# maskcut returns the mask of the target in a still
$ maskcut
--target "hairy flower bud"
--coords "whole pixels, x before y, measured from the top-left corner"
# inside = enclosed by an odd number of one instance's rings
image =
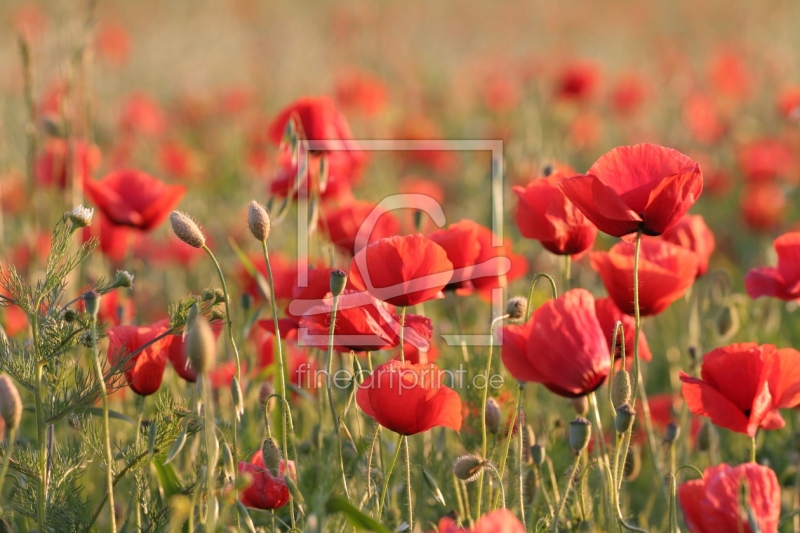
[[[538,468],[545,462],[546,458],[546,451],[545,447],[538,443],[530,446],[530,451],[533,462]]]
[[[485,407],[485,422],[487,431],[492,434],[496,434],[499,432],[501,423],[502,415],[499,405],[494,398],[488,398]]]
[[[334,298],[341,295],[344,291],[346,286],[347,280],[347,273],[342,270],[335,270],[331,272],[330,279],[330,290]]]
[[[22,416],[23,406],[17,389],[10,377],[6,375],[0,375],[0,416],[4,420],[6,427],[10,430],[14,430],[19,426]]]
[[[96,319],[98,315],[100,306],[101,296],[97,291],[91,290],[82,295],[86,310],[90,317]]]
[[[267,210],[254,200],[249,204],[248,221],[249,229],[256,239],[262,242],[266,241],[270,233],[271,223]]]
[[[568,435],[569,444],[577,455],[579,453],[587,447],[591,437],[591,426],[588,420],[582,417],[578,417],[570,423]]]
[[[623,434],[631,428],[635,418],[635,410],[627,403],[625,403],[616,408],[615,426],[617,433]]]
[[[214,367],[216,355],[216,343],[214,335],[210,326],[205,318],[201,316],[197,316],[193,324],[190,325],[186,338],[186,354],[195,370],[200,374],[204,375]]]
[[[275,476],[277,476],[279,472],[280,464],[282,458],[282,454],[277,441],[273,437],[269,437],[262,443],[262,458],[267,469]]]
[[[630,374],[624,369],[617,371],[614,377],[611,394],[612,403],[615,408],[625,404],[629,403],[631,399],[632,389]]]
[[[486,461],[477,455],[465,455],[455,460],[453,467],[453,472],[456,477],[466,483],[469,483],[476,480],[486,465]]]
[[[185,213],[178,211],[172,211],[169,217],[173,231],[179,239],[193,247],[200,248],[205,244],[205,237],[202,231],[194,220]]]
[[[527,308],[527,301],[524,297],[518,296],[509,299],[506,305],[506,313],[511,321],[522,320],[525,316]]]

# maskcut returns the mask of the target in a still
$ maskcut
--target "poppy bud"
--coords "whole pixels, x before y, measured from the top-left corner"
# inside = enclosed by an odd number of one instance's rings
[[[533,462],[538,468],[545,462],[546,458],[546,449],[541,445],[537,443],[530,447],[530,451]]]
[[[517,296],[508,300],[506,307],[506,313],[510,320],[520,320],[524,318],[527,308],[527,300],[523,297]]]
[[[617,371],[614,377],[611,395],[612,403],[615,408],[630,402],[631,398],[632,390],[630,374],[624,369]]]
[[[97,291],[91,290],[83,294],[82,298],[84,301],[87,313],[94,319],[96,319],[98,315],[100,305],[101,295]]]
[[[577,455],[579,453],[587,447],[591,436],[591,426],[588,420],[582,417],[578,417],[570,423],[568,435],[569,444]]]
[[[179,239],[193,247],[200,248],[205,245],[205,236],[195,221],[190,218],[187,214],[179,211],[172,211],[169,217],[173,231]]]
[[[23,407],[18,391],[12,380],[5,374],[0,377],[0,416],[9,430],[15,430],[19,425],[21,420]]]
[[[641,470],[641,453],[638,445],[631,445],[626,458],[623,471],[626,481],[631,482],[637,478]]]
[[[116,278],[114,283],[114,287],[131,288],[133,284],[134,276],[128,272],[124,270],[118,270],[116,274]]]
[[[71,323],[72,322],[77,318],[78,314],[75,310],[71,309],[67,309],[64,313],[63,318],[67,323]]]
[[[465,483],[469,483],[476,480],[486,465],[486,461],[478,456],[476,455],[467,455],[460,457],[454,462],[453,469],[454,475]]]
[[[73,209],[68,215],[75,229],[90,226],[92,221],[93,213],[93,209],[89,209],[80,205]]]
[[[188,333],[186,339],[186,355],[191,362],[194,369],[200,374],[204,375],[215,365],[216,351],[216,342],[213,332],[206,319],[199,315],[189,327]]]
[[[275,390],[272,384],[268,381],[264,381],[261,385],[259,391],[259,398],[262,405],[269,400],[271,395],[275,393]],[[270,404],[270,409],[272,407]]]
[[[680,436],[680,426],[671,421],[667,426],[665,435],[664,442],[670,444],[675,442]]]
[[[266,241],[269,235],[271,226],[270,218],[266,210],[257,202],[254,200],[249,204],[248,221],[249,229],[256,239],[262,242]]]
[[[335,270],[331,272],[330,279],[330,290],[334,298],[341,295],[344,291],[346,286],[347,280],[347,274],[342,270]]]
[[[530,425],[526,425],[523,433],[522,454],[524,462],[529,465],[532,463],[532,458],[530,449],[532,444],[535,442],[535,435],[533,429]]]
[[[262,457],[265,466],[274,476],[278,476],[282,456],[281,451],[277,442],[274,438],[269,437],[262,443]]]
[[[578,416],[584,416],[588,413],[589,409],[589,404],[587,396],[583,395],[575,398],[571,398],[570,401],[575,411]]]
[[[739,327],[739,321],[738,314],[735,308],[729,305],[724,305],[717,313],[715,321],[715,330],[720,339],[728,339],[736,333]]]
[[[635,410],[627,403],[625,403],[616,408],[615,427],[618,433],[623,434],[631,428],[635,418]]]
[[[497,434],[500,429],[502,415],[498,403],[492,398],[488,398],[486,402],[485,411],[485,422],[487,431],[492,434]]]

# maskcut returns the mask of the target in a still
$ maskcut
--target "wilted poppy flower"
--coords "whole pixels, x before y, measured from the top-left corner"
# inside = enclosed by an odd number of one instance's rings
[[[782,187],[773,181],[766,183],[753,183],[745,184],[740,194],[740,208],[745,223],[751,230],[762,232],[773,230],[781,224],[786,206],[786,196]]]
[[[559,172],[555,172],[546,177],[534,179],[524,187],[516,186],[512,188],[519,200],[516,213],[516,223],[523,237],[540,241],[545,249],[557,255],[573,255],[583,253],[592,247],[598,230],[575,205],[570,202],[559,187],[559,183],[570,175]]]
[[[778,139],[764,138],[747,144],[739,148],[738,155],[739,166],[745,178],[750,181],[769,181],[785,175],[793,165],[793,155],[791,149],[782,141]]]
[[[359,251],[352,260],[350,270],[350,280],[356,288],[367,291],[374,297],[396,306],[408,307],[438,297],[453,275],[453,266],[444,249],[433,241],[419,234],[405,236],[396,236],[378,240]]]
[[[362,411],[382,426],[402,435],[412,435],[426,431],[436,426],[447,427],[459,432],[462,422],[462,404],[459,395],[453,390],[444,385],[445,374],[434,364],[417,365],[396,360],[391,360],[376,367],[373,374],[367,377],[359,387],[356,393],[356,400]]]
[[[113,366],[136,351],[141,350],[127,361],[125,368],[125,375],[127,383],[134,392],[142,396],[146,396],[157,392],[161,384],[168,356],[167,352],[171,340],[166,336],[158,340],[154,340],[167,331],[167,327],[155,325],[149,326],[115,326],[108,330],[109,345],[108,350],[108,360]]]
[[[120,119],[120,129],[126,133],[140,134],[146,136],[156,136],[162,133],[166,126],[166,120],[158,104],[150,97],[144,93],[139,92],[129,95],[123,104]]]
[[[399,229],[399,223],[393,214],[383,209],[376,209],[378,206],[369,202],[351,201],[337,208],[325,211],[321,218],[320,223],[323,232],[327,234],[333,244],[347,253],[352,254],[358,252],[356,238],[369,217],[370,222],[363,235],[364,242],[360,243],[361,247],[378,239],[395,235]]]
[[[161,224],[180,201],[185,192],[185,187],[166,184],[144,172],[136,170],[119,170],[109,174],[99,181],[85,181],[86,193],[105,216],[115,225],[132,227],[144,231],[149,231]]]
[[[474,528],[470,529],[466,529],[460,526],[456,521],[449,517],[445,517],[439,520],[437,532],[432,531],[428,533],[525,533],[525,529],[522,523],[515,517],[513,513],[506,509],[499,509],[482,515],[475,523]]]
[[[772,243],[778,258],[777,267],[762,267],[751,269],[745,277],[745,287],[749,296],[754,299],[765,296],[778,298],[784,300],[794,300],[800,298],[800,232],[792,232],[781,235]]]
[[[698,256],[694,252],[662,240],[646,239],[641,242],[638,274],[639,282],[639,306],[641,316],[656,315],[668,308],[670,304],[682,296],[695,280],[698,268]],[[592,267],[598,272],[608,293],[620,310],[633,316],[634,312],[633,279],[635,246],[630,243],[620,242],[615,245],[607,252],[594,252],[590,254]]]
[[[777,409],[793,407],[800,401],[800,352],[790,348],[778,350],[774,345],[758,345],[754,343],[740,343],[716,349],[703,356],[700,380],[681,371],[682,393],[692,413],[709,417],[715,425],[754,437],[759,427],[768,429],[780,429],[785,423]]]
[[[334,332],[334,349],[346,353],[352,351],[358,352],[387,350],[399,345],[400,319],[392,309],[388,309],[384,303],[363,292],[346,291],[339,299]],[[328,346],[331,319],[332,301],[329,297],[319,305],[309,308],[300,320],[300,341],[304,345],[324,348]],[[410,343],[427,350],[433,332],[430,318],[408,314],[405,317],[404,343]]]
[[[702,175],[699,165],[688,157],[675,150],[652,144],[639,144],[615,148],[598,159],[585,175],[577,176],[562,180],[559,185],[564,193],[600,230],[613,236],[621,237],[640,230],[646,235],[659,235],[679,220],[696,201],[702,190]]]
[[[697,254],[698,262],[698,267],[697,276],[703,276],[708,270],[708,266],[709,260],[715,248],[715,240],[713,232],[709,229],[701,215],[685,215],[674,225],[662,234],[661,238],[666,241],[680,246]]]
[[[56,186],[63,190],[67,185],[69,175],[79,183],[91,178],[92,173],[99,167],[102,156],[99,149],[95,145],[80,141],[74,141],[72,148],[72,153],[70,154],[69,145],[65,139],[49,139],[45,146],[44,153],[40,155],[36,162],[36,177],[38,185],[49,186]],[[68,171],[68,164],[73,167]]]
[[[238,464],[238,471],[240,475],[247,473],[253,477],[252,483],[245,489],[240,492],[239,499],[245,506],[265,510],[277,509],[287,504],[290,498],[289,490],[284,477],[287,467],[287,462],[282,458],[280,462],[278,476],[273,475],[265,466],[261,450],[254,454],[249,463],[241,460]],[[293,461],[288,461],[289,476],[295,477]]]
[[[608,341],[609,349],[611,349],[615,329],[617,321],[621,321],[624,333],[624,340],[626,359],[626,366],[630,367],[633,361],[634,351],[635,325],[635,321],[632,316],[622,312],[616,305],[611,298],[595,299],[595,310],[598,321],[602,330]],[[643,330],[639,331],[639,356],[642,360],[649,361],[653,358]],[[618,337],[615,358],[621,358],[622,354],[621,347],[621,339]]]
[[[776,475],[770,468],[754,463],[747,463],[732,467],[724,463],[706,468],[702,478],[686,482],[678,487],[678,497],[687,527],[691,533],[713,533],[730,532],[755,533],[751,526],[756,524],[760,533],[777,533],[781,510],[781,489]],[[747,509],[741,507],[742,484],[746,485]]]
[[[501,355],[504,365],[514,378],[521,381],[541,383],[554,393],[566,397],[576,397],[586,395],[600,387],[610,372],[610,344],[596,316],[595,301],[591,293],[583,289],[573,289],[546,303],[536,310],[526,324],[503,326],[502,331],[502,342]]]

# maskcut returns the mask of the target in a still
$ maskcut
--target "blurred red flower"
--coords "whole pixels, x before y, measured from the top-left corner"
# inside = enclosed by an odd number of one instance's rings
[[[611,350],[616,322],[621,320],[623,329],[626,360],[626,367],[630,368],[633,362],[635,330],[635,321],[633,317],[621,311],[611,298],[595,299],[595,312],[602,331],[607,338],[609,349]],[[639,355],[642,360],[649,361],[653,358],[643,330],[639,331]],[[621,359],[622,354],[621,345],[621,339],[617,338],[615,357]]]
[[[88,241],[91,237],[97,237],[100,242],[100,251],[111,261],[116,263],[124,261],[132,239],[130,228],[113,224],[101,211],[94,215],[92,225],[82,228],[82,235],[84,242]]]
[[[144,93],[138,92],[129,95],[122,105],[122,109],[119,121],[119,127],[123,132],[137,134],[152,137],[160,135],[166,129],[166,119],[162,111],[156,102],[150,97]]]
[[[800,401],[800,352],[791,348],[778,349],[773,345],[760,345],[750,342],[718,348],[704,355],[701,370],[701,380],[681,371],[682,393],[692,413],[709,417],[715,425],[754,437],[758,429],[781,429],[785,423],[777,409],[795,407]]]
[[[750,87],[750,82],[752,75],[748,73],[745,65],[740,55],[732,50],[722,50],[713,57],[708,66],[708,76],[711,83],[718,95],[725,96],[734,100],[741,100],[747,97]]]
[[[680,424],[680,419],[679,415],[684,399],[679,395],[675,395],[671,393],[663,393],[648,396],[648,401],[651,419],[654,428],[662,433],[665,433],[669,424],[671,423]],[[689,440],[690,445],[693,445],[704,425],[698,417],[689,415],[690,424],[689,431],[687,436]],[[643,444],[646,439],[646,433],[634,431],[634,438],[638,438]],[[642,405],[639,401],[636,405],[637,416],[639,420],[643,419]],[[687,428],[681,428],[683,432]]]
[[[461,526],[453,519],[449,517],[441,518],[438,523],[438,529],[428,533],[525,533],[525,529],[522,523],[516,518],[512,512],[506,509],[499,509],[488,513],[479,518],[472,529],[466,529]]]
[[[134,392],[142,396],[147,396],[156,393],[161,384],[168,356],[168,350],[171,340],[168,336],[155,340],[169,329],[162,325],[154,324],[150,326],[116,326],[108,329],[109,346],[108,351],[108,360],[113,366],[138,350],[142,350],[127,361],[125,368],[125,375],[127,383]]]
[[[197,176],[200,170],[200,162],[196,153],[187,145],[179,141],[169,141],[162,144],[159,149],[159,160],[160,166],[166,175],[171,177],[185,180],[193,178]]]
[[[719,141],[727,131],[728,127],[727,121],[722,115],[717,106],[717,101],[712,97],[706,94],[697,92],[690,95],[685,100],[683,113],[684,121],[689,131],[700,144],[707,145],[712,145]]]
[[[433,241],[419,234],[405,236],[396,236],[378,240],[359,251],[354,257],[351,263],[349,277],[354,287],[365,290],[373,296],[393,305],[407,307],[438,297],[453,275],[453,265],[444,249]]]
[[[195,383],[197,379],[197,372],[192,366],[186,352],[185,338],[183,333],[168,336],[167,357],[178,375],[187,382]],[[224,326],[221,321],[214,321],[211,326],[215,339],[217,339],[221,333]],[[165,319],[155,324],[167,329],[169,328],[169,319]]]
[[[665,241],[653,239],[645,239],[641,243],[638,275],[639,279],[639,302],[641,316],[657,315],[666,309],[676,300],[681,297],[693,283],[697,274],[699,261],[696,253]],[[633,285],[634,257],[635,246],[631,243],[621,242],[616,244],[607,252],[594,252],[590,254],[592,267],[598,272],[609,295],[622,312],[634,315]]]
[[[261,450],[258,450],[249,462],[239,461],[238,466],[239,475],[247,473],[253,477],[252,483],[239,493],[239,499],[244,506],[265,510],[277,509],[287,504],[290,498],[289,490],[284,477],[288,466],[289,475],[295,479],[294,462],[281,459],[277,477],[265,467]]]
[[[99,209],[114,225],[131,227],[144,231],[149,231],[161,224],[180,201],[185,193],[185,187],[176,185],[168,185],[144,172],[136,170],[119,170],[107,174],[101,181],[85,181],[85,191]]]
[[[366,72],[355,70],[350,70],[339,77],[336,86],[336,99],[343,108],[357,112],[369,117],[377,115],[384,109],[388,100],[389,92],[385,83],[378,77]]]
[[[752,298],[758,298],[764,296],[773,297],[788,301],[800,298],[800,232],[790,232],[782,235],[773,241],[773,246],[777,255],[777,267],[761,267],[752,269],[746,274],[744,282],[747,293]]]
[[[647,95],[648,88],[643,78],[638,74],[634,72],[629,72],[619,77],[611,90],[611,106],[616,113],[621,116],[628,116],[637,112],[641,107]]]
[[[395,235],[399,229],[399,223],[392,213],[369,202],[357,201],[353,200],[333,209],[324,211],[321,217],[320,224],[322,230],[328,237],[333,244],[343,251],[351,255],[364,246],[379,239]],[[365,240],[358,248],[356,242],[358,233],[369,217],[372,222],[367,227],[367,231],[364,235]]]
[[[652,144],[640,144],[615,148],[598,159],[585,175],[577,176],[562,180],[559,185],[564,193],[600,230],[613,236],[620,237],[641,230],[646,235],[659,235],[679,220],[697,200],[702,190],[702,174],[698,164],[688,157],[675,150]]]
[[[708,270],[708,264],[711,256],[715,248],[715,240],[713,232],[709,229],[701,215],[684,215],[678,222],[662,234],[661,238],[666,241],[680,246],[697,254],[698,262],[698,266],[697,277],[704,275]]]
[[[572,204],[559,187],[559,183],[573,174],[558,172],[554,172],[548,176],[531,180],[525,187],[518,186],[512,187],[519,200],[516,212],[516,223],[523,237],[540,241],[545,249],[557,255],[574,255],[583,253],[591,248],[596,238],[597,229],[576,206]]]
[[[596,93],[599,88],[600,80],[600,71],[597,65],[588,61],[582,60],[568,63],[557,76],[555,83],[555,93],[557,98],[561,100],[569,100],[583,102],[590,100]]]
[[[105,21],[100,24],[97,30],[96,41],[96,47],[102,57],[111,63],[118,66],[123,65],[127,62],[130,54],[131,46],[131,37],[125,27],[118,23]]]
[[[535,311],[527,322],[521,325],[509,325],[502,328],[502,339],[501,356],[506,369],[519,381],[540,383],[556,394],[569,398],[582,396],[592,392],[602,385],[610,371],[610,343],[602,329],[595,310],[595,299],[586,289],[573,289],[552,300],[548,301]]]
[[[384,427],[402,435],[412,435],[426,431],[437,426],[448,427],[459,432],[462,422],[462,404],[458,393],[444,385],[444,373],[435,364],[416,365],[409,362],[404,363],[397,360],[391,360],[376,367],[373,374],[367,377],[359,387],[356,393],[356,401],[363,412]]]
[[[338,199],[345,202],[352,198],[351,185],[357,182],[360,168],[353,165],[351,159],[342,151],[335,151],[324,154],[312,153],[308,154],[308,165],[306,174],[298,179],[298,164],[292,161],[291,155],[283,151],[278,157],[276,168],[269,183],[269,189],[271,194],[281,198],[290,196],[294,199],[303,194],[312,199],[317,192],[322,200]],[[321,179],[321,168],[323,156],[327,167],[327,176],[324,183]],[[307,191],[300,188],[308,187]]]
[[[67,141],[63,139],[49,139],[45,145],[43,153],[37,158],[35,170],[37,183],[43,186],[55,186],[63,190],[67,185],[68,175],[74,175],[74,179],[81,183],[91,178],[93,172],[99,168],[102,158],[102,154],[97,146],[81,141],[74,141],[71,155]],[[68,173],[67,169],[70,163],[72,168]]]
[[[751,142],[741,147],[738,152],[738,160],[740,168],[746,179],[752,182],[763,181],[770,181],[785,175],[791,169],[793,162],[793,154],[790,148],[782,140],[767,138]]]
[[[732,467],[724,463],[706,468],[702,479],[693,480],[680,485],[678,489],[678,497],[688,529],[692,533],[712,533],[731,532],[754,533],[751,525],[756,525],[761,533],[777,533],[781,510],[781,488],[776,475],[770,468],[753,463],[747,463]],[[742,483],[747,487],[747,510],[741,508]],[[755,523],[750,522],[750,515]]]
[[[776,99],[778,109],[783,116],[792,121],[800,121],[800,85],[782,87],[778,94]]]
[[[765,232],[770,231],[780,226],[786,206],[786,196],[782,187],[773,181],[764,183],[753,183],[745,184],[740,193],[740,206],[743,220],[750,229],[757,232]]]

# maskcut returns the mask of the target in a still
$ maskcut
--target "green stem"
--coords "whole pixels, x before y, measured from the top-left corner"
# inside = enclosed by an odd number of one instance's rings
[[[571,255],[564,255],[564,283],[565,291],[569,291],[571,286]]]
[[[669,479],[669,533],[678,533],[677,520],[676,490],[676,481],[674,472],[668,475]]]
[[[46,423],[44,417],[44,410],[41,390],[44,364],[37,361],[35,377],[34,390],[37,424],[38,452],[38,470],[39,478],[37,488],[37,524],[40,531],[45,531],[46,515],[47,470]],[[34,320],[33,328],[34,344],[34,351],[38,343],[38,333],[37,320]],[[37,308],[33,313],[38,313],[38,301]]]
[[[136,403],[137,416],[135,428],[136,433],[135,436],[135,445],[138,452],[138,447],[141,437],[141,430],[143,415],[145,397],[137,394],[135,399]],[[136,471],[134,473],[135,481],[134,506],[136,510],[136,515],[135,517],[137,529],[141,530],[141,509],[139,503],[139,485]]]
[[[389,465],[389,467],[384,478],[384,482],[379,505],[378,514],[378,521],[381,518],[390,479],[399,455],[402,448],[404,436],[400,435],[394,455]]]
[[[557,533],[558,529],[558,524],[559,518],[563,511],[566,505],[572,485],[574,484],[576,475],[580,468],[579,461],[580,463],[580,454],[575,454],[575,458],[573,462],[572,469],[565,488],[564,493],[560,501],[553,520],[551,529],[553,533]]]
[[[527,302],[525,321],[529,319],[532,312],[532,302],[535,286],[538,280],[543,277],[547,279],[551,285],[552,293],[552,298],[556,300],[558,293],[555,280],[549,275],[545,273],[537,273],[534,277],[531,283],[529,294]]]
[[[402,440],[405,447],[406,477],[407,500],[408,504],[408,530],[413,532],[413,507],[412,494],[411,477],[410,456],[409,445],[407,436],[403,436]]]
[[[17,427],[10,429],[8,436],[8,442],[5,453],[2,460],[2,466],[0,469],[0,499],[2,499],[2,492],[6,475],[7,475],[10,459],[13,453],[16,437]],[[0,515],[2,514],[2,510],[0,510]]]
[[[332,304],[331,318],[326,365],[327,372],[326,377],[326,385],[327,395],[333,423],[334,433],[337,443],[340,461],[340,467],[345,495],[350,499],[346,476],[344,466],[340,433],[340,428],[339,417],[337,414],[333,395],[331,378],[333,374],[333,363],[334,337],[336,317],[339,301],[339,296],[334,296]]]
[[[207,245],[203,244],[202,248],[212,260],[219,277],[224,297],[224,303],[226,318],[226,332],[235,358],[236,378],[238,383],[241,383],[241,365],[240,358],[233,335],[230,308],[230,297],[223,273],[219,263],[214,255]],[[237,433],[238,413],[236,413],[232,420],[232,453],[235,464],[238,458],[237,441]],[[238,477],[238,467],[233,473],[235,486]],[[209,478],[212,474],[213,473],[209,473]],[[237,405],[234,409],[238,409]]]
[[[400,325],[399,340],[400,350],[401,362],[405,362],[404,349],[404,331],[405,327],[406,307],[402,306],[400,312]]]
[[[755,435],[751,438],[750,457],[750,462],[756,463],[756,452],[757,448],[756,441],[756,437]]]
[[[213,408],[210,384],[210,381],[206,374],[201,377],[202,385],[202,397],[204,412],[204,432],[207,461],[206,486],[207,495],[206,500],[206,504],[208,511],[208,531],[215,531],[215,516],[212,510],[214,507],[214,483],[217,458],[217,445],[215,440]]]
[[[487,461],[485,468],[493,473],[497,479],[501,498],[501,504],[503,509],[507,508],[506,507],[506,496],[501,476],[499,472],[495,466],[488,462]],[[527,529],[524,524],[524,511],[523,513],[523,530]],[[520,491],[520,500],[522,503],[522,494]]]
[[[99,350],[97,338],[97,324],[96,317],[92,319],[91,333],[92,335],[93,357],[93,364],[101,395],[103,411],[103,428],[107,482],[107,488],[111,527],[111,531],[116,533],[116,522],[113,487],[114,483],[113,477],[113,466],[114,462],[111,445],[109,423],[109,414],[107,390],[99,358]]]
[[[511,432],[516,422],[518,408],[520,404],[523,391],[525,384],[521,382],[518,385],[518,390],[515,399],[514,409],[512,413],[512,416],[509,422],[508,430],[509,434],[506,439],[505,449],[500,461],[499,470],[501,480],[505,472],[505,468],[512,438]],[[492,509],[497,508],[500,493],[498,492],[494,499]],[[475,519],[480,517],[476,514]]]
[[[518,412],[517,416],[518,424],[518,480],[519,492],[520,514],[521,521],[523,526],[523,530],[526,530],[526,523],[524,499],[523,494],[524,494],[523,457],[523,448],[522,405],[522,400],[518,404]],[[502,480],[498,478],[498,481],[501,491],[503,490]],[[503,495],[503,499],[505,500],[505,495]]]

